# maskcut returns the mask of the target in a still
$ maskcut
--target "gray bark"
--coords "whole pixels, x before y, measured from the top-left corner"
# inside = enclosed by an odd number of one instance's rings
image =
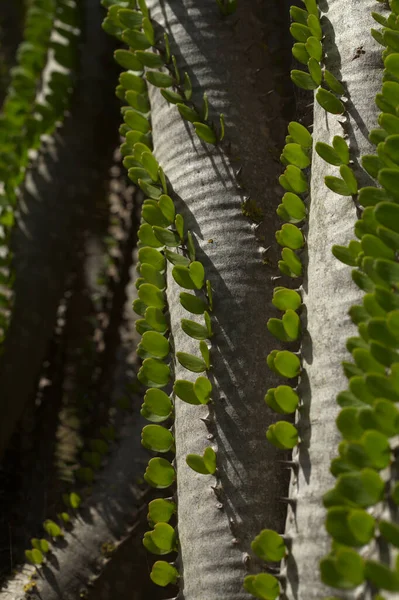
[[[362,293],[351,280],[351,269],[337,260],[331,253],[332,244],[347,245],[354,236],[353,227],[357,217],[352,199],[332,193],[324,184],[324,175],[339,175],[336,168],[328,165],[313,151],[311,179],[311,197],[307,244],[308,261],[307,274],[303,286],[303,298],[306,309],[304,324],[307,330],[304,335],[301,348],[304,372],[299,388],[303,406],[299,415],[298,426],[302,442],[293,456],[299,461],[299,474],[292,477],[289,495],[297,500],[296,513],[289,511],[285,532],[292,538],[292,553],[287,559],[288,597],[300,600],[318,599],[333,593],[320,583],[319,560],[330,551],[331,541],[324,527],[325,511],[322,505],[322,495],[334,486],[334,480],[329,471],[330,462],[338,453],[337,449],[341,438],[334,422],[340,409],[335,400],[338,393],[348,387],[340,362],[350,358],[344,346],[348,337],[358,334],[347,313],[352,304],[359,304]],[[359,156],[373,153],[374,149],[368,139],[369,130],[377,126],[377,109],[373,100],[382,85],[381,48],[369,34],[374,22],[370,13],[379,9],[373,0],[355,1],[328,0],[320,2],[327,68],[343,81],[348,90],[349,136],[351,158],[355,160],[355,169],[360,185],[370,185],[368,175],[358,166]],[[315,101],[314,118],[314,143],[321,141],[331,144],[333,136],[344,134],[338,117],[325,112]],[[354,59],[358,46],[363,46],[365,53]]]
[[[250,597],[243,589],[244,576],[256,568],[248,554],[251,541],[262,528],[284,529],[285,507],[278,498],[286,495],[286,478],[278,460],[284,456],[265,441],[265,430],[276,418],[262,400],[266,390],[275,384],[276,378],[267,368],[264,357],[278,345],[266,331],[272,288],[271,275],[276,274],[274,233],[277,228],[276,208],[279,194],[276,184],[280,166],[271,158],[271,148],[280,148],[286,125],[281,116],[283,100],[268,92],[273,89],[273,76],[277,70],[268,51],[258,52],[259,44],[265,44],[282,15],[283,5],[271,0],[260,6],[248,1],[239,2],[238,13],[230,20],[221,19],[215,0],[174,0],[166,2],[154,0],[149,3],[151,15],[168,33],[181,70],[188,71],[193,82],[195,102],[200,105],[203,92],[207,92],[212,109],[211,118],[217,124],[220,111],[227,117],[227,143],[217,148],[201,143],[190,125],[182,120],[175,107],[166,105],[158,90],[150,89],[154,151],[178,197],[178,211],[184,215],[187,228],[193,232],[198,249],[197,254],[214,289],[215,309],[213,314],[212,363],[210,377],[214,387],[214,418],[209,428],[199,419],[207,416],[208,408],[191,406],[177,399],[175,424],[178,504],[178,527],[183,581],[180,596],[186,600],[239,600]],[[169,274],[167,292],[175,350],[198,354],[198,343],[184,334],[180,324],[181,317],[192,318],[179,304],[179,289]],[[266,216],[261,230],[265,246],[273,245],[274,267],[264,265],[254,229],[242,214],[241,204],[246,193],[259,203]],[[202,453],[209,444],[216,448],[221,491],[220,497],[214,494],[215,477],[195,474],[186,464],[187,453]],[[245,193],[237,188],[234,172],[241,164]],[[177,364],[176,379],[193,379],[190,373]]]

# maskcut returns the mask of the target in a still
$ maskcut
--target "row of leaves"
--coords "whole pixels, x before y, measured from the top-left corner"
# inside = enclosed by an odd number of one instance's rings
[[[30,151],[39,148],[41,136],[52,132],[58,121],[62,119],[68,101],[70,88],[70,75],[67,70],[73,62],[74,46],[78,32],[77,8],[74,1],[60,0],[32,0],[27,10],[22,42],[17,49],[17,64],[10,71],[11,77],[0,117],[0,180],[2,189],[0,195],[0,284],[2,288],[0,292],[0,316],[1,340],[3,340],[8,326],[12,300],[13,275],[12,270],[12,255],[10,251],[10,235],[14,224],[17,199],[17,189],[22,184],[30,158]],[[43,86],[43,73],[48,61],[50,49],[61,68],[52,72],[50,80]],[[54,32],[62,36],[65,44],[51,40]],[[42,93],[44,99],[38,99]],[[43,87],[48,89],[44,94]]]
[[[343,437],[339,447],[339,456],[331,462],[331,472],[337,479],[335,487],[324,495],[324,504],[327,509],[326,527],[333,540],[333,551],[321,561],[321,580],[335,588],[350,589],[366,583],[376,589],[399,592],[399,559],[394,560],[395,552],[390,552],[391,564],[363,558],[356,550],[379,539],[393,548],[399,548],[399,526],[397,522],[399,499],[399,483],[395,482],[395,438],[399,432],[399,385],[398,381],[399,345],[399,267],[397,260],[399,245],[399,209],[398,205],[399,163],[399,1],[390,2],[392,13],[387,17],[373,12],[374,19],[383,27],[382,31],[372,30],[373,37],[386,48],[383,53],[384,67],[382,92],[377,95],[376,103],[382,112],[379,117],[380,128],[370,131],[370,141],[376,145],[377,154],[362,157],[362,166],[382,187],[362,187],[356,197],[363,209],[361,218],[355,223],[355,239],[346,247],[334,246],[333,255],[346,264],[357,268],[352,271],[353,282],[365,293],[362,305],[354,306],[349,311],[351,319],[358,327],[359,336],[347,339],[347,347],[354,361],[343,363],[344,371],[349,380],[349,388],[338,395],[337,402],[342,408],[337,420],[337,426]],[[376,543],[372,547],[376,553]]]
[[[142,338],[137,351],[143,362],[138,375],[139,380],[147,389],[140,414],[152,423],[144,427],[142,433],[142,444],[151,451],[158,453],[175,452],[175,443],[172,428],[168,429],[159,423],[170,423],[174,415],[174,405],[170,396],[162,389],[170,385],[172,374],[171,364],[172,350],[169,338],[169,322],[166,295],[166,263],[173,265],[172,277],[183,290],[180,294],[180,302],[183,308],[198,318],[203,316],[203,323],[189,319],[181,319],[181,327],[188,336],[199,341],[200,356],[176,351],[176,358],[185,369],[198,374],[211,370],[210,350],[207,342],[213,334],[210,314],[214,308],[210,281],[206,280],[203,264],[196,260],[194,242],[190,231],[186,232],[183,217],[175,208],[164,173],[152,152],[150,109],[146,82],[160,88],[163,96],[169,102],[176,105],[183,118],[193,123],[199,138],[209,143],[217,143],[216,133],[208,123],[208,100],[204,94],[202,110],[198,112],[191,101],[192,87],[188,73],[182,78],[179,73],[176,60],[171,54],[167,35],[162,36],[163,44],[157,38],[144,0],[139,0],[138,7],[136,2],[102,2],[110,9],[103,25],[105,30],[128,44],[130,50],[118,49],[115,53],[115,60],[128,71],[122,72],[116,94],[129,105],[122,108],[124,123],[120,130],[126,141],[121,148],[129,178],[138,185],[147,197],[143,202],[142,221],[139,231],[138,298],[133,304],[133,309],[141,317],[135,325]],[[176,505],[172,499],[156,499],[149,504],[148,522],[153,529],[145,534],[143,542],[146,549],[157,555],[170,554],[178,549],[176,532],[169,522],[176,512]],[[173,387],[174,396],[192,405],[206,405],[211,401],[212,385],[207,376],[199,375],[194,383],[187,380],[175,380]],[[155,457],[150,460],[144,476],[145,480],[154,488],[165,489],[176,483],[176,473],[172,464],[163,457]],[[216,471],[216,452],[209,446],[202,455],[191,454],[186,457],[187,466],[199,473],[213,476]],[[152,568],[151,579],[158,585],[165,586],[178,581],[178,572],[175,566],[164,561],[157,561]],[[172,74],[151,70],[144,73],[144,69],[165,66]],[[222,138],[224,131],[223,116],[221,122]]]
[[[293,122],[289,125],[287,138],[281,159],[286,168],[279,181],[286,192],[277,211],[278,216],[287,222],[276,234],[276,241],[283,247],[282,258],[278,266],[283,275],[296,278],[303,275],[302,263],[296,252],[301,250],[305,244],[303,233],[297,225],[306,218],[306,206],[298,194],[306,194],[308,190],[308,179],[303,170],[310,167],[313,144],[312,136],[301,124]],[[295,41],[292,51],[294,58],[308,67],[308,72],[295,69],[291,71],[291,79],[297,86],[307,90],[317,89],[316,100],[326,110],[334,114],[342,114],[346,107],[337,96],[345,93],[342,84],[326,69],[322,69],[323,49],[322,43],[323,35],[316,0],[303,0],[305,7],[291,6],[290,13],[292,21],[290,31]],[[300,318],[297,312],[301,308],[302,300],[298,291],[281,287],[275,287],[272,304],[284,313],[281,319],[271,318],[267,324],[269,330],[279,341],[293,343],[300,337]],[[329,163],[341,166],[340,172],[342,179],[335,177],[326,177],[326,184],[329,188],[347,195],[358,192],[356,180],[349,166],[349,150],[345,139],[336,135],[332,146],[319,142],[315,146],[316,152]],[[252,543],[252,548],[256,555],[268,562],[279,562],[286,556],[287,550],[282,536],[271,530],[263,530]],[[268,390],[265,399],[266,404],[279,414],[294,414],[299,406],[300,400],[296,390],[286,384]],[[267,358],[268,367],[280,376],[290,379],[298,377],[301,371],[301,362],[298,354],[287,350],[273,350]],[[256,597],[273,600],[281,593],[277,578],[267,572],[245,578],[244,587]],[[282,420],[270,426],[266,434],[267,440],[280,449],[292,449],[300,442],[297,428],[289,422]],[[330,89],[319,87],[324,82]]]
[[[91,387],[98,354],[96,343],[93,338],[98,337],[98,330],[102,328],[99,320],[95,317],[92,323],[91,331],[82,346],[79,357],[79,369],[87,371],[91,376],[76,391],[76,400],[71,404],[66,401],[59,417],[59,425],[60,431],[68,430],[76,439],[76,450],[79,450],[80,457],[74,457],[70,455],[70,437],[68,443],[67,459],[63,461],[62,435],[57,441],[57,457],[58,475],[61,480],[68,482],[69,491],[62,494],[62,499],[65,509],[57,514],[58,523],[51,519],[45,519],[43,526],[48,538],[35,538],[31,540],[32,547],[25,551],[25,556],[29,563],[39,565],[45,562],[46,556],[52,549],[52,540],[62,539],[64,535],[64,529],[72,524],[83,499],[82,497],[90,494],[92,485],[95,480],[96,472],[100,470],[106,457],[110,452],[112,443],[116,440],[116,429],[111,423],[98,428],[98,435],[85,439],[82,448],[82,427],[93,405]],[[106,235],[104,239],[106,250],[102,265],[98,268],[97,283],[99,288],[92,296],[93,304],[97,305],[99,311],[104,308],[111,284],[112,270],[116,268],[116,260],[112,252],[115,245],[115,240]],[[131,404],[122,397],[117,403],[119,409],[128,409]]]
[[[307,128],[297,122],[291,122],[288,127],[288,133],[280,161],[286,168],[278,181],[286,191],[276,212],[281,219],[286,222],[276,233],[276,242],[283,247],[281,259],[278,264],[279,269],[283,275],[296,279],[303,275],[303,265],[299,254],[306,243],[300,226],[306,220],[307,210],[303,197],[308,194],[308,170],[311,165],[311,155],[313,147],[313,139]],[[302,304],[301,295],[295,290],[279,286],[274,289],[272,301],[273,306],[283,312],[282,318],[270,318],[266,324],[270,333],[281,342],[293,343],[298,341],[301,334],[300,312]],[[273,530],[265,529],[252,541],[251,548],[257,556],[268,563],[279,562],[286,556],[287,550],[283,537]],[[291,385],[281,385],[266,392],[265,401],[269,407],[280,415],[294,415],[300,404],[299,396]],[[268,572],[247,576],[244,580],[244,588],[255,597],[270,600],[277,598],[281,592],[278,578]],[[301,364],[298,354],[288,350],[273,350],[267,358],[267,364],[272,371],[283,377],[293,380],[300,374]],[[292,6],[290,13],[294,23],[292,32],[295,38],[296,21],[300,20],[301,24],[309,22],[309,46],[321,48],[320,22],[312,1],[307,0],[305,10]],[[297,428],[285,419],[269,426],[266,435],[267,440],[279,449],[293,449],[298,443],[299,438]],[[293,71],[292,78],[295,83],[299,72]],[[298,44],[294,44],[293,52],[295,58]]]

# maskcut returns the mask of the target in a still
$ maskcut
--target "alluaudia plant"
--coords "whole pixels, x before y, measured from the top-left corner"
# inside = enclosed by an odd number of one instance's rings
[[[252,51],[253,39],[261,38],[261,22],[251,1],[195,0],[102,0],[108,12],[102,27],[125,45],[114,54],[123,71],[115,94],[123,101],[122,152],[129,176],[145,193],[140,230],[138,297],[132,308],[138,313],[137,330],[142,336],[137,353],[143,361],[138,378],[146,389],[141,414],[152,423],[143,428],[142,445],[159,455],[150,459],[144,478],[153,488],[171,489],[172,497],[153,500],[149,506],[149,526],[142,543],[152,553],[172,559],[155,561],[150,578],[161,586],[178,585],[177,598],[188,600],[243,600],[253,596],[260,599],[383,598],[399,594],[398,525],[399,486],[397,480],[399,302],[398,298],[399,198],[399,1],[309,0],[290,8],[293,57],[298,63],[291,73],[292,83],[314,95],[313,132],[298,121],[291,121],[282,155],[283,173],[267,153],[282,142],[273,133],[274,124],[284,122],[270,88],[274,66],[271,47],[260,57]],[[265,218],[260,226],[252,226],[242,213],[242,199],[258,201]],[[275,239],[282,248],[281,260],[262,260],[267,246],[275,255]],[[282,10],[280,2],[268,1],[270,18]]]
[[[390,15],[381,5],[371,17],[372,4],[332,1],[319,9],[316,0],[304,0],[304,7],[291,6],[293,55],[302,67],[291,71],[292,82],[304,90],[315,90],[313,138],[301,123],[291,122],[281,160],[286,168],[278,181],[286,191],[276,214],[286,222],[275,235],[283,249],[279,269],[284,277],[305,278],[298,290],[278,285],[274,288],[272,304],[283,312],[282,319],[269,318],[268,330],[283,343],[296,344],[302,329],[301,353],[287,349],[271,350],[266,360],[272,372],[299,385],[269,385],[264,404],[279,414],[298,414],[295,426],[287,419],[269,423],[266,439],[278,449],[295,451],[287,465],[292,468],[286,528],[282,526],[277,483],[284,484],[276,454],[250,456],[259,414],[255,401],[262,379],[253,362],[251,392],[247,387],[245,359],[256,352],[259,341],[256,320],[263,314],[265,302],[258,306],[255,271],[251,274],[250,243],[237,228],[239,217],[234,213],[235,176],[226,165],[234,161],[229,127],[224,144],[224,117],[220,136],[209,101],[218,68],[200,69],[201,32],[211,18],[212,4],[186,6],[141,2],[112,3],[105,26],[130,47],[115,54],[119,64],[133,72],[122,74],[117,94],[130,105],[124,108],[125,166],[149,199],[144,201],[140,259],[139,299],[133,308],[145,318],[137,323],[143,338],[138,353],[144,360],[139,378],[148,388],[142,414],[156,422],[175,414],[173,433],[153,424],[143,430],[143,443],[153,451],[176,451],[175,468],[163,458],[151,458],[145,479],[156,487],[169,487],[177,479],[178,542],[169,521],[177,506],[164,500],[154,502],[164,515],[149,518],[154,528],[145,538],[144,545],[156,555],[178,550],[182,598],[244,598],[245,592],[237,586],[240,569],[251,571],[255,562],[246,551],[248,538],[258,518],[267,526],[251,542],[253,553],[268,563],[262,573],[246,575],[243,589],[257,598],[274,599],[280,594],[319,598],[328,592],[326,585],[353,590],[362,584],[366,594],[376,587],[399,592],[399,578],[393,565],[378,563],[372,542],[378,524],[379,538],[397,546],[397,527],[386,493],[398,493],[392,482],[394,451],[387,438],[397,433],[395,377],[395,332],[396,234],[394,205],[396,190],[395,137],[396,109],[396,61],[389,55],[398,49],[395,1]],[[176,379],[173,392],[185,402],[173,401],[157,389],[169,385],[172,364],[178,377],[182,366],[197,373],[211,368],[212,407],[198,425],[191,404],[201,404],[196,383]],[[346,345],[356,362],[340,365],[351,328],[344,306],[361,299],[347,272],[335,259],[356,267],[352,281],[368,295],[364,305],[351,308],[350,319],[359,326],[359,337],[350,337]],[[349,379],[350,391],[338,394],[338,404],[344,408],[336,420],[344,441],[339,445],[340,457],[332,461],[331,474],[338,479],[335,488],[324,496],[327,518],[320,498],[331,482],[327,467],[340,438],[333,425],[338,412],[332,397],[344,386],[344,373]],[[194,290],[202,288],[206,272],[215,295],[212,326],[209,315],[210,299],[181,296],[175,284]],[[161,585],[178,582],[177,566],[158,560],[150,576]],[[383,92],[377,96],[377,105],[385,114],[379,130],[369,132],[377,120],[372,101],[382,83],[381,61],[376,42],[387,46]],[[214,330],[209,361],[192,356],[193,342],[184,338],[209,339]],[[183,225],[178,225],[169,192],[192,232],[186,249]],[[200,473],[218,474],[214,486],[188,472],[185,462]],[[246,281],[251,283],[251,308],[240,315]],[[215,103],[226,115],[223,79],[218,83]],[[185,312],[205,315],[205,325],[184,319]],[[373,17],[384,28],[368,38],[368,25]],[[302,169],[310,169],[310,207],[299,195],[308,193],[309,181]],[[178,362],[160,362],[169,354],[172,340]],[[163,315],[161,331],[154,328],[154,310]],[[217,447],[217,472],[214,451],[208,455],[206,437]],[[326,172],[326,163],[339,168],[340,177]],[[329,552],[321,561],[321,582],[314,581],[320,558]],[[193,446],[205,454],[184,456]],[[355,233],[359,241],[349,241],[357,213]],[[334,546],[322,532],[324,520]],[[193,123],[199,142],[184,121]],[[199,93],[204,96],[202,110],[196,102]],[[308,212],[307,236],[301,226]],[[225,17],[229,7],[217,2]],[[163,100],[178,107],[173,114]],[[180,247],[179,254],[172,254],[168,247]],[[150,83],[149,104],[144,77]],[[351,50],[353,38],[363,42]],[[373,177],[383,188],[371,187]],[[367,95],[362,83],[367,72]],[[231,209],[234,226],[228,228]],[[175,56],[172,38],[180,52]],[[200,143],[216,145],[214,151]],[[195,497],[198,509],[191,513]],[[258,499],[263,494],[263,513]],[[215,37],[222,34],[214,24]],[[377,157],[371,154],[377,142]]]

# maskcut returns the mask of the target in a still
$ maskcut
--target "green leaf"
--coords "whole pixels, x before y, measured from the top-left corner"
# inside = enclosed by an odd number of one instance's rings
[[[123,88],[127,90],[132,90],[138,93],[142,93],[146,91],[146,85],[144,80],[139,76],[132,73],[126,73],[121,74],[120,78],[120,82]]]
[[[59,526],[53,521],[49,519],[43,523],[43,526],[45,530],[50,536],[54,538],[61,537],[63,534]]]
[[[292,424],[285,421],[280,421],[275,424],[270,425],[266,433],[267,440],[280,449],[291,449],[295,447],[298,443],[298,431]]]
[[[279,351],[274,360],[274,365],[278,373],[284,377],[290,378],[294,378],[298,376],[300,372],[300,361],[298,357],[291,352],[287,351]]]
[[[393,260],[395,255],[392,249],[388,248],[377,236],[370,234],[365,234],[362,238],[361,243],[363,252],[365,256],[369,256],[385,258]]]
[[[212,385],[208,378],[201,376],[196,379],[194,386],[194,392],[201,404],[207,404],[211,399]]]
[[[385,66],[392,74],[398,78],[399,78],[399,54],[395,53],[387,56],[384,62]]]
[[[161,291],[154,285],[145,283],[140,286],[138,293],[139,299],[143,302],[148,306],[152,306],[160,309],[164,308],[166,303],[164,293]]]
[[[163,271],[165,268],[165,256],[160,252],[154,248],[150,248],[149,246],[145,246],[144,248],[140,248],[139,253],[139,260],[141,264],[147,263],[153,266],[159,271]]]
[[[289,309],[296,310],[301,306],[302,302],[301,296],[296,291],[282,287],[278,287],[274,289],[272,303],[280,310],[285,311]]]
[[[177,232],[180,239],[180,240],[184,240],[184,220],[182,215],[181,214],[177,214],[175,218],[175,227]]]
[[[391,50],[393,50],[398,53],[399,49],[399,32],[390,29],[386,29],[385,31],[384,29],[384,41],[385,45],[389,46]]]
[[[329,88],[334,92],[339,95],[344,95],[346,92],[344,87],[340,81],[329,71],[326,68],[324,71],[324,79]]]
[[[177,103],[176,105],[178,109],[181,116],[186,120],[193,123],[198,122],[200,117],[199,116],[197,112],[189,107],[182,103]]]
[[[184,99],[180,94],[169,89],[161,89],[161,93],[164,98],[170,103],[174,104],[181,103],[185,100]]]
[[[344,180],[340,178],[333,176],[325,176],[324,180],[327,187],[332,191],[342,196],[351,196],[352,192],[351,191]]]
[[[329,91],[322,88],[319,88],[316,94],[316,99],[319,104],[323,108],[328,112],[335,114],[343,114],[345,111],[345,107],[341,101]]]
[[[204,281],[205,273],[203,265],[199,261],[194,261],[187,267],[179,265],[175,266],[172,271],[172,275],[178,285],[186,289],[200,289],[204,286]]]
[[[279,562],[286,556],[286,547],[283,538],[275,531],[268,529],[263,529],[260,533],[251,543],[251,547],[254,553],[260,558],[265,561]]]
[[[351,192],[353,194],[357,194],[358,190],[358,184],[355,176],[351,168],[346,165],[341,165],[340,169],[340,173],[348,188]]]
[[[165,218],[166,218],[169,224],[173,224],[175,219],[175,207],[172,199],[168,195],[162,194],[158,201],[158,205]]]
[[[322,80],[322,70],[320,65],[318,61],[314,58],[310,58],[307,67],[308,65],[309,72],[313,80],[319,85],[321,84]]]
[[[146,78],[148,82],[156,87],[163,88],[167,88],[173,86],[174,80],[172,76],[166,73],[161,72],[157,71],[146,71]]]
[[[117,14],[119,19],[123,25],[127,28],[132,29],[140,29],[142,25],[143,15],[139,11],[126,9],[120,9]]]
[[[149,510],[149,519],[154,523],[164,522],[167,523],[176,512],[176,505],[174,502],[160,498],[158,498],[150,502],[148,506]]]
[[[180,254],[171,251],[167,249],[165,249],[164,253],[166,258],[170,263],[174,265],[186,267],[190,264],[190,260],[186,257]]]
[[[290,188],[288,191],[297,193],[298,194],[306,192],[308,189],[308,184],[307,180],[305,176],[299,168],[292,165],[288,165],[284,172],[284,176]],[[285,187],[282,183],[280,175],[280,183]]]
[[[141,12],[142,12],[143,16],[149,18],[149,12],[148,8],[146,4],[146,0],[138,0],[138,5]]]
[[[143,446],[150,450],[157,452],[167,452],[174,448],[174,440],[173,436],[170,431],[163,427],[159,425],[148,425],[143,428],[142,432],[141,441]]]
[[[280,387],[268,389],[264,399],[266,403],[271,409],[280,414],[292,414],[297,408],[299,404],[299,398],[296,392],[289,386],[278,386]]]
[[[373,469],[365,468],[358,472],[347,473],[340,476],[337,481],[336,488],[337,493],[352,503],[362,508],[366,508],[375,504],[380,501],[383,495],[385,484],[379,475]]]
[[[206,327],[194,321],[186,319],[181,319],[181,325],[184,332],[191,337],[195,339],[201,340],[205,340],[209,337],[209,333]]]
[[[311,161],[307,153],[303,150],[302,146],[296,143],[290,143],[285,145],[283,152],[283,156],[287,162],[296,166],[303,169],[309,166]]]
[[[383,520],[379,522],[379,528],[380,532],[385,539],[390,543],[396,547],[399,547],[399,526],[394,523],[392,523]]]
[[[290,14],[292,21],[294,21],[307,25],[307,19],[308,15],[307,11],[304,10],[296,6],[291,6],[290,9]]]
[[[297,340],[300,334],[300,321],[299,317],[295,311],[288,309],[282,317],[282,321],[284,328],[289,340]]]
[[[356,258],[350,250],[349,248],[342,246],[334,245],[332,248],[332,254],[341,262],[350,266],[357,266]]]
[[[323,142],[316,142],[315,149],[317,153],[324,161],[328,163],[339,167],[342,163],[341,157],[337,153],[330,145]]]
[[[202,340],[201,342],[200,340],[200,351],[204,361],[207,369],[210,369],[211,365],[210,360],[210,351],[206,341]]]
[[[284,342],[289,341],[289,339],[284,327],[282,320],[274,318],[270,318],[267,322],[267,327],[271,334],[279,340]]]
[[[137,71],[142,71],[142,66],[135,54],[128,50],[123,49],[119,49],[114,52],[114,57],[117,63],[124,68],[128,70]]]
[[[148,17],[144,17],[142,24],[143,30],[147,39],[151,45],[152,47],[155,43],[155,36],[153,27]]]
[[[176,395],[182,400],[188,404],[197,405],[201,404],[196,394],[194,389],[194,385],[191,381],[183,380],[176,380],[173,389]]]
[[[152,422],[162,422],[171,416],[173,410],[173,406],[171,401],[167,394],[161,390],[155,388],[151,388],[146,391],[141,411],[141,415]]]
[[[154,226],[153,229],[154,234],[159,241],[163,244],[168,247],[178,247],[180,244],[180,239],[178,235],[174,232],[168,229],[162,228],[164,227]]]
[[[168,327],[168,323],[167,319],[163,313],[161,309],[154,307],[148,307],[145,312],[144,318],[151,327],[153,329],[161,333],[165,333]]]
[[[187,455],[186,460],[187,465],[193,470],[201,474],[209,474],[213,475],[216,470],[216,454],[214,450],[210,447],[206,448],[202,457],[196,454],[191,454]]]
[[[281,246],[285,246],[295,250],[302,248],[304,244],[304,240],[302,232],[295,225],[291,224],[284,224],[281,229],[276,232],[276,240]]]
[[[208,143],[213,144],[217,144],[217,137],[214,131],[207,125],[203,123],[197,122],[193,122],[197,136],[202,140]]]
[[[176,476],[175,471],[171,464],[165,459],[156,457],[150,460],[145,473],[144,478],[151,486],[159,489],[163,489],[168,487],[174,483]]]
[[[138,179],[138,184],[140,188],[148,198],[154,199],[158,200],[162,194],[162,190],[158,187],[151,185],[146,181],[143,179]]]
[[[305,46],[306,50],[310,57],[312,57],[315,59],[320,62],[323,56],[323,50],[321,42],[317,37],[311,36],[306,40]]]
[[[280,595],[280,589],[278,581],[274,576],[266,573],[262,573],[258,575],[245,576],[243,586],[245,590],[257,598],[264,600],[274,600]]]
[[[317,3],[317,0],[304,0],[305,5],[307,10],[309,14],[315,15],[317,18],[319,14]]]
[[[282,205],[292,221],[299,222],[303,220],[306,216],[306,207],[302,200],[295,194],[291,192],[286,192],[282,199]]]
[[[340,589],[352,589],[361,584],[364,580],[364,565],[362,557],[353,550],[346,548],[338,548],[336,555],[325,558],[320,562],[321,578],[323,582],[327,585],[333,586]]]
[[[389,199],[384,189],[372,187],[365,187],[360,189],[358,199],[360,204],[365,207],[370,206],[374,206],[379,203],[388,204],[383,201]],[[378,220],[376,211],[373,216]],[[394,206],[392,203],[388,203]]]
[[[183,307],[189,312],[193,314],[199,314],[197,315],[203,314],[208,307],[206,303],[200,298],[186,292],[180,292],[180,302]]]
[[[126,101],[137,111],[143,113],[148,113],[150,109],[150,105],[149,100],[147,94],[140,94],[132,90],[128,90],[125,94]]]
[[[190,260],[190,261],[194,262],[196,257],[195,247],[193,238],[192,234],[189,230],[187,233],[187,249],[189,254]]]
[[[293,69],[290,75],[291,79],[296,86],[306,90],[314,90],[318,87],[318,83],[316,83],[310,74],[304,71]]]
[[[378,175],[378,180],[380,184],[384,187],[386,191],[390,194],[397,200],[399,200],[399,171],[395,169],[381,169]]]
[[[141,285],[146,282],[151,284],[162,290],[166,287],[165,276],[158,271],[151,265],[147,263],[143,263],[145,264],[141,265],[140,272],[144,281],[140,285],[138,289],[140,289]]]
[[[126,29],[122,34],[122,38],[124,42],[134,50],[145,50],[151,47],[151,43],[145,34],[139,31],[131,29]]]
[[[392,202],[380,202],[376,207],[374,211],[374,215],[377,221],[386,227],[398,233],[399,233],[399,205]]]
[[[41,551],[35,548],[36,549],[30,550],[26,550],[25,552],[25,556],[28,561],[29,562],[34,565],[43,563],[44,559],[43,555]]]
[[[124,116],[124,120],[127,125],[132,129],[140,132],[145,133],[149,132],[151,128],[148,119],[138,112],[133,109],[130,109],[125,112]]]
[[[176,585],[179,577],[179,574],[176,568],[172,565],[164,561],[156,561],[152,567],[150,575],[151,580],[158,586],[165,587],[170,584]]]
[[[151,536],[152,540],[157,547],[164,551],[170,552],[174,550],[176,546],[176,533],[173,527],[167,523],[162,522],[156,524],[153,531],[151,532]]]
[[[156,183],[160,177],[158,175],[159,165],[153,154],[150,152],[143,152],[141,156],[141,161],[143,166],[150,176],[152,180]]]
[[[399,572],[391,570],[384,564],[370,560],[366,560],[365,565],[365,573],[366,579],[372,583],[377,588],[394,592],[399,592]]]
[[[169,343],[167,339],[160,333],[155,331],[147,331],[142,337],[140,345],[144,350],[156,358],[165,358],[169,353]]]
[[[284,248],[282,251],[282,256],[283,260],[288,267],[291,272],[292,276],[302,276],[302,264],[300,260],[292,249],[288,248]]]
[[[188,370],[198,373],[205,371],[207,368],[206,363],[202,359],[190,354],[182,352],[176,352],[176,356],[179,362],[182,366]]]
[[[295,59],[299,62],[305,65],[309,62],[310,56],[306,48],[306,47],[305,43],[300,43],[298,42],[293,45],[292,49],[292,53]]]
[[[290,27],[290,32],[293,38],[298,41],[301,42],[305,43],[309,37],[313,35],[310,29],[306,26],[300,23],[292,23]]]
[[[399,264],[395,262],[389,260],[383,259],[377,259],[375,262],[375,266],[377,274],[384,280],[390,284],[396,287],[399,285]]]
[[[151,358],[146,358],[143,362],[138,374],[139,381],[148,387],[155,387],[160,388],[165,386],[169,383],[170,377],[170,370],[168,365],[158,360]]]

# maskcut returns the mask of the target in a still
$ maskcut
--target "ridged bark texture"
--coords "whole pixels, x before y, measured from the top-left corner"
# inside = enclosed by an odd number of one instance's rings
[[[186,600],[242,600],[250,597],[243,589],[244,576],[255,569],[255,561],[247,556],[252,539],[264,526],[282,531],[286,508],[278,499],[286,494],[286,478],[277,460],[283,456],[265,440],[265,430],[276,418],[264,403],[263,395],[277,380],[266,366],[265,357],[277,345],[266,330],[272,289],[271,276],[278,271],[263,263],[253,229],[240,208],[246,193],[259,203],[265,214],[264,247],[273,244],[277,221],[275,213],[278,197],[276,188],[279,166],[271,157],[271,150],[281,143],[286,125],[281,118],[282,100],[268,93],[273,87],[273,63],[266,47],[268,30],[282,16],[283,4],[268,0],[261,6],[251,1],[240,1],[237,14],[227,20],[221,17],[215,0],[154,0],[149,3],[152,18],[168,32],[181,72],[188,71],[194,85],[194,101],[200,108],[203,92],[207,92],[212,109],[209,117],[217,124],[220,111],[227,117],[226,141],[221,148],[203,144],[195,135],[192,125],[182,120],[174,105],[169,107],[155,88],[150,89],[155,154],[179,198],[177,209],[184,215],[187,228],[193,232],[197,247],[197,257],[203,264],[214,291],[215,305],[212,317],[214,332],[211,351],[213,368],[210,373],[214,391],[209,427],[201,421],[208,413],[207,407],[190,406],[177,398],[175,424],[178,506],[178,527],[183,581],[180,596]],[[199,355],[198,343],[182,332],[180,318],[194,318],[179,305],[179,289],[169,273],[167,294],[175,349]],[[196,474],[186,465],[186,454],[201,453],[210,445],[217,449],[220,492],[216,495],[211,487],[216,485],[216,477]],[[176,364],[176,378],[195,380],[195,375]],[[238,189],[234,172],[241,164],[245,191]]]
[[[322,505],[322,495],[334,486],[334,479],[329,471],[330,460],[338,455],[337,448],[341,438],[335,423],[339,410],[336,400],[337,393],[347,388],[348,383],[341,366],[341,361],[351,359],[344,346],[348,337],[358,334],[348,315],[348,310],[354,304],[359,304],[362,293],[351,280],[351,268],[339,262],[332,254],[331,249],[334,244],[347,245],[354,236],[353,227],[357,217],[352,198],[339,196],[328,189],[324,182],[325,175],[339,175],[338,168],[328,165],[313,151],[311,182],[311,199],[307,242],[308,258],[307,276],[303,284],[306,315],[303,325],[307,330],[303,337],[302,348],[304,373],[299,389],[303,404],[300,414],[298,426],[302,442],[297,453],[293,453],[299,461],[299,474],[291,479],[290,496],[297,499],[296,514],[289,510],[286,532],[292,538],[292,552],[287,561],[288,597],[297,600],[319,599],[333,593],[320,583],[319,560],[330,551],[331,541],[324,527],[325,511]],[[344,83],[348,91],[349,138],[351,158],[355,160],[355,170],[360,185],[370,185],[368,176],[357,163],[361,155],[374,153],[374,149],[368,139],[368,133],[377,123],[377,109],[373,99],[382,86],[381,48],[369,34],[374,22],[370,13],[377,10],[374,0],[330,0],[319,3],[325,37],[323,41],[327,68]],[[344,135],[339,121],[345,120],[324,111],[315,100],[314,115],[314,143],[321,141],[331,144],[334,135]],[[357,57],[357,48],[361,46],[365,52]]]

